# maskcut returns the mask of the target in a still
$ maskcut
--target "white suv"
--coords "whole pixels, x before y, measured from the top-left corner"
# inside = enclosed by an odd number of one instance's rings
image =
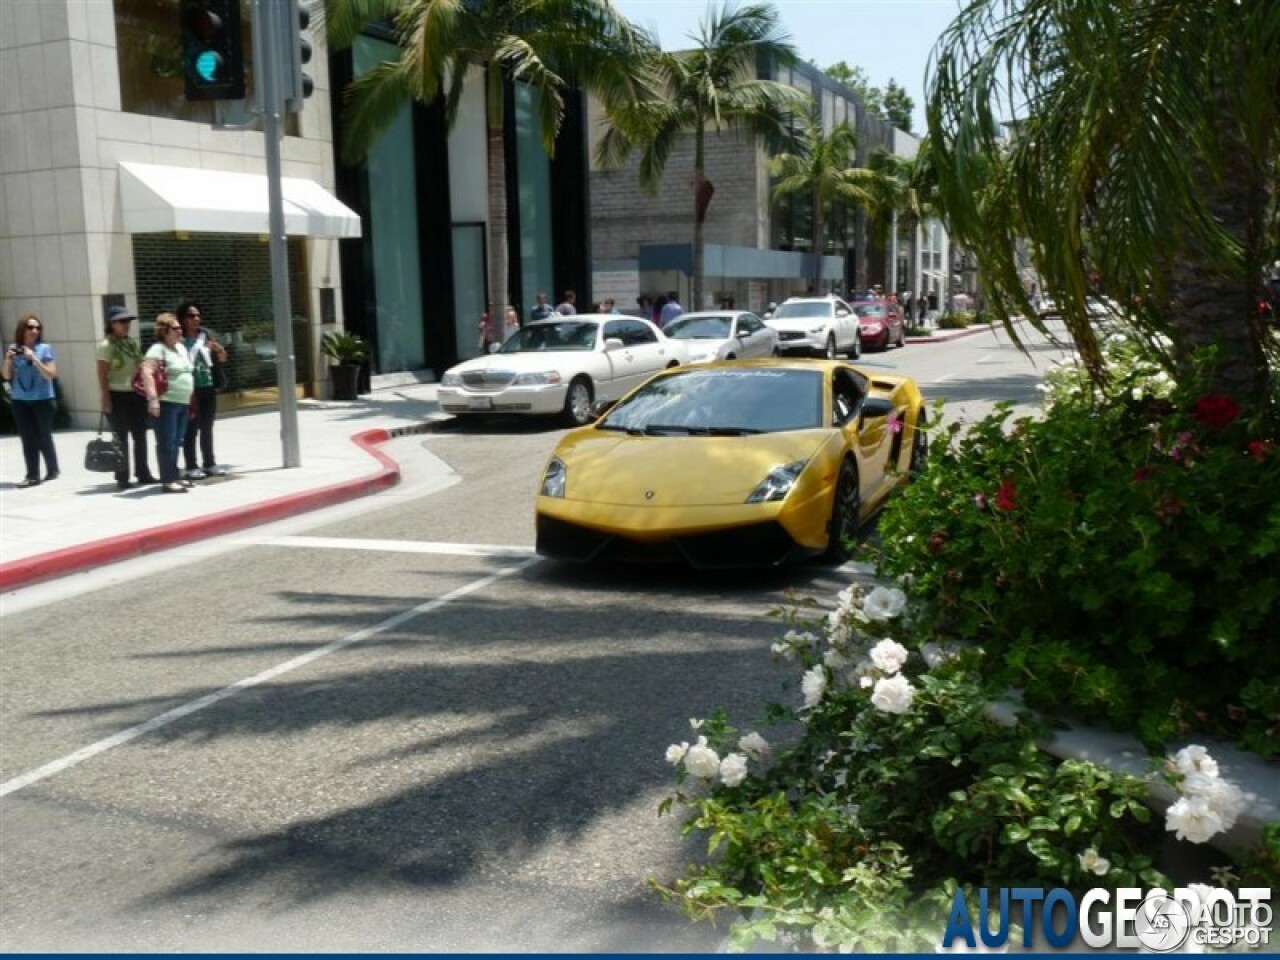
[[[861,355],[861,335],[857,319],[847,302],[837,297],[792,297],[780,304],[766,320],[767,324],[778,332],[778,345],[780,352],[815,354],[833,359],[842,353],[855,360]]]

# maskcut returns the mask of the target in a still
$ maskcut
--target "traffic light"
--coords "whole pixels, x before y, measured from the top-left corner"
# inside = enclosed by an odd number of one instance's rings
[[[188,101],[237,100],[245,96],[245,71],[241,25],[240,0],[180,0],[180,21],[183,53],[182,62],[185,85],[185,96]]]
[[[301,113],[304,106],[303,101],[312,94],[314,87],[313,79],[303,71],[303,65],[309,63],[312,57],[312,47],[307,34],[311,19],[310,13],[302,0],[289,0],[291,28],[285,39],[290,46],[289,69],[286,74],[284,91],[286,111]]]

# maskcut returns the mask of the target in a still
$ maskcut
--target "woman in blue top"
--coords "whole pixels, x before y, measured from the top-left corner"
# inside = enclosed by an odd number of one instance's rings
[[[59,469],[52,431],[56,407],[54,381],[57,374],[54,351],[42,338],[42,323],[36,315],[29,313],[22,316],[14,333],[13,343],[5,350],[2,375],[11,382],[11,398],[14,418],[22,443],[26,472],[25,479],[17,485],[23,489],[41,483],[39,471],[40,459],[43,455],[46,470],[45,481],[58,479]]]
[[[193,365],[180,340],[181,329],[177,316],[170,311],[157,315],[154,328],[155,342],[147,351],[141,365],[141,378],[145,387],[148,413],[156,434],[162,489],[168,493],[185,493],[192,485],[191,481],[180,479],[178,457],[186,434],[189,406],[194,389]],[[158,390],[156,371],[162,365],[165,369],[168,387],[162,396]]]

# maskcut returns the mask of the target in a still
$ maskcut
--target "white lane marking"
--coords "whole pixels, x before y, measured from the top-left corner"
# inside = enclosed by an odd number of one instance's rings
[[[125,730],[0,784],[0,798],[76,766],[115,747],[122,745],[168,725],[182,718],[212,706],[241,692],[281,676],[331,654],[397,627],[418,616],[431,612],[465,596],[483,589],[503,578],[517,573],[536,561],[530,559],[462,586],[434,600],[423,603],[393,616],[377,624],[320,647],[207,695],[181,705]]]
[[[237,542],[244,545],[375,551],[477,557],[522,559],[534,556],[534,548],[529,547],[441,542],[423,542],[398,540],[288,536],[258,537],[237,537]]]

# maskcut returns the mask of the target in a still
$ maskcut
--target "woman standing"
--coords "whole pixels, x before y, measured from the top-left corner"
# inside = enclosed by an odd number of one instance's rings
[[[198,304],[187,300],[179,308],[178,314],[183,328],[183,336],[181,343],[194,367],[194,398],[183,445],[186,479],[197,480],[225,474],[226,470],[217,464],[214,453],[213,430],[217,406],[217,390],[214,371],[215,365],[225,364],[228,358],[225,348],[210,332],[202,329],[203,310]],[[197,460],[197,440],[203,467]]]
[[[147,352],[141,366],[142,378],[146,393],[147,410],[156,434],[162,489],[168,493],[185,493],[192,485],[191,481],[179,479],[178,457],[185,438],[189,406],[194,389],[193,366],[187,353],[181,346],[181,327],[175,313],[163,312],[156,317],[154,332],[156,341]],[[169,386],[162,397],[157,390],[156,370],[163,365]]]
[[[108,310],[106,320],[106,336],[98,345],[96,353],[102,411],[108,416],[114,433],[126,455],[123,469],[115,474],[118,490],[129,488],[129,441],[132,437],[134,467],[138,484],[156,483],[148,470],[146,404],[132,389],[132,379],[143,357],[140,347],[130,335],[130,324],[136,315],[125,306],[117,305]]]
[[[521,326],[518,314],[514,306],[508,305],[505,310],[504,318],[503,341],[504,342],[520,330]]]
[[[11,396],[14,419],[22,443],[26,472],[25,479],[17,485],[23,489],[41,483],[39,471],[40,460],[43,455],[46,471],[45,482],[58,479],[59,469],[52,431],[56,407],[54,381],[57,374],[54,351],[42,338],[42,323],[36,315],[29,313],[21,317],[14,334],[13,342],[4,353],[3,376],[11,382]]]

